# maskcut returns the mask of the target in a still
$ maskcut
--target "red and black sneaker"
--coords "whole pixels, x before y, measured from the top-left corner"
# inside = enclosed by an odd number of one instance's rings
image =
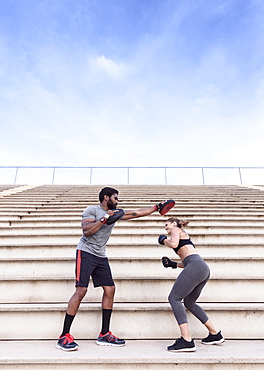
[[[70,334],[68,333],[63,336],[59,337],[59,339],[56,345],[56,348],[66,351],[71,351],[78,350],[79,345],[75,342],[74,341],[74,337]]]
[[[111,346],[123,346],[125,345],[125,341],[116,337],[115,337],[110,331],[103,335],[100,333],[97,340],[96,344],[100,345]]]

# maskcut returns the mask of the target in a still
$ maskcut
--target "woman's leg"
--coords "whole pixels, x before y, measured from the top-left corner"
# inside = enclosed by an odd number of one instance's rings
[[[205,325],[208,330],[210,334],[215,335],[220,331],[216,330],[216,329],[207,315],[204,311],[196,302],[209,278],[209,275],[204,281],[197,285],[194,289],[189,295],[184,298],[184,304],[187,309]]]
[[[217,331],[213,324],[212,323],[210,319],[208,319],[204,324],[208,330],[210,334],[214,335],[218,334],[219,330]]]
[[[193,289],[193,286],[190,287],[189,284],[186,284],[186,280],[188,275],[188,269],[186,270],[184,269],[177,278],[176,282],[175,282],[171,291],[168,298],[173,311],[175,317],[180,329],[181,335],[186,341],[191,341],[191,335],[189,329],[187,318],[186,311],[182,303],[182,299],[189,293],[189,291]]]
[[[189,330],[189,326],[188,323],[184,323],[184,324],[179,325],[180,333],[181,333],[181,337],[182,337],[187,341],[191,341],[192,339],[192,338],[191,334]]]
[[[204,311],[196,302],[199,297],[201,293],[203,288],[207,282],[209,278],[209,275],[208,277],[194,288],[193,291],[184,298],[184,306],[196,317],[197,317],[204,325],[209,319],[207,315]]]
[[[184,283],[186,272],[184,269],[179,275],[172,288],[170,293],[168,297],[169,302],[171,306],[175,317],[178,324],[179,325],[187,323],[187,317],[185,309],[181,301],[188,293],[187,291],[186,293],[186,287]]]
[[[209,278],[210,272],[208,267],[206,263],[201,259],[197,260],[197,256],[190,256],[189,261],[185,267],[178,277],[173,287],[169,296],[169,301],[180,329],[182,337],[186,340],[189,341],[191,337],[188,325],[186,312],[184,307],[181,302],[184,298],[184,303],[187,308],[197,317],[204,323],[208,321],[208,317],[200,306],[198,306],[195,302],[201,293],[202,290]],[[196,259],[195,261],[191,261],[191,258]]]

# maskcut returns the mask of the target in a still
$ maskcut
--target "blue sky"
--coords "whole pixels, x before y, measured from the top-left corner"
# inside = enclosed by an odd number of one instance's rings
[[[44,0],[0,0],[0,166],[225,166],[263,166],[264,120],[263,116],[264,90],[264,2],[260,0]]]

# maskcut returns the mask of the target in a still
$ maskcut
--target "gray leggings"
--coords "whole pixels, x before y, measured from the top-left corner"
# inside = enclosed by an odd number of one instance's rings
[[[195,316],[204,324],[208,319],[208,317],[204,311],[200,306],[195,303],[200,295],[203,288],[207,282],[210,275],[210,271],[208,266],[202,258],[198,254],[194,254],[188,256],[183,260],[184,268],[177,278],[169,295],[169,301],[176,319],[179,325],[187,323],[187,317],[186,312],[184,306]],[[183,298],[184,305],[181,303]]]

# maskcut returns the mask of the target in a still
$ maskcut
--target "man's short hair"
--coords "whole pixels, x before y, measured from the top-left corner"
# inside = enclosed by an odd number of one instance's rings
[[[110,187],[105,187],[100,191],[99,196],[99,198],[101,204],[104,199],[104,195],[106,195],[110,197],[114,194],[118,194],[118,190],[115,189]]]

